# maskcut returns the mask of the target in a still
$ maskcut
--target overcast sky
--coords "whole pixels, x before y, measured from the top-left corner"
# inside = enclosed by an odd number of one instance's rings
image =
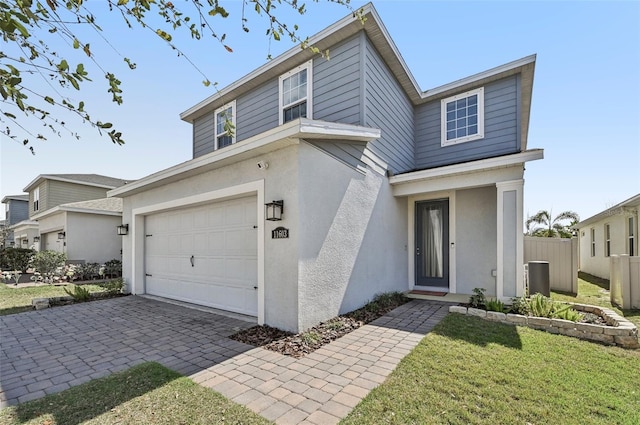
[[[528,147],[545,149],[545,160],[527,163],[524,215],[551,209],[554,215],[565,210],[574,210],[584,219],[640,192],[640,2],[459,2],[395,1],[374,1],[376,9],[422,90],[433,88],[531,54],[537,53]],[[17,194],[40,173],[94,173],[134,180],[192,158],[191,126],[179,119],[179,114],[215,92],[201,83],[205,77],[148,31],[125,29],[116,13],[108,13],[104,2],[89,2],[113,49],[90,31],[83,36],[105,69],[113,70],[122,81],[125,103],[119,107],[111,103],[103,77],[96,69],[89,68],[94,82],[80,92],[68,92],[75,101],[84,100],[96,119],[113,122],[127,140],[125,146],[116,146],[90,128],[69,119],[81,140],[65,135],[61,139],[45,131],[38,122],[29,122],[27,127],[48,137],[47,141],[34,143],[36,155],[4,136],[0,144],[0,196]],[[176,39],[199,69],[221,89],[264,63],[269,52],[274,56],[292,47],[289,40],[269,43],[265,35],[266,23],[248,10],[250,33],[246,34],[240,28],[241,1],[220,2],[232,13],[226,21],[211,19],[219,32],[225,32],[233,53],[227,53],[220,44],[209,40],[194,42],[183,36]],[[302,34],[311,36],[349,13],[345,8],[322,1],[309,4],[306,16],[282,15],[300,25]],[[127,70],[120,55],[131,58],[137,65],[136,71]],[[47,42],[55,46],[59,39],[47,34]],[[355,7],[365,2],[351,1]]]

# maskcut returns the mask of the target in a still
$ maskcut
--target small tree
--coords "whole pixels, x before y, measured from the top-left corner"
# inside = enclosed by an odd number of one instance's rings
[[[25,272],[29,266],[30,261],[34,254],[34,250],[23,248],[7,248],[2,250],[0,256],[0,268],[5,269],[9,269],[12,271],[19,271],[23,273]]]
[[[542,210],[530,217],[526,220],[527,234],[531,236],[544,237],[549,237],[572,238],[572,227],[579,222],[579,215],[572,211],[566,211],[559,214],[553,219],[551,211]],[[536,227],[531,226],[536,224],[541,225]]]
[[[49,250],[44,250],[36,253],[33,257],[31,264],[37,273],[38,272],[46,283],[52,283],[57,270],[65,266],[66,254],[60,252]]]

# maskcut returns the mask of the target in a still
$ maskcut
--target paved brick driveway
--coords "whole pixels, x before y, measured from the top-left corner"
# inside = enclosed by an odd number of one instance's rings
[[[44,396],[130,367],[145,361],[156,361],[185,375],[190,375],[224,361],[254,347],[231,340],[225,337],[254,324],[248,322],[140,297],[131,296],[121,298],[67,306],[0,317],[0,407],[19,403]]]
[[[192,378],[195,382],[217,391],[277,424],[336,424],[349,413],[370,390],[381,384],[397,365],[448,312],[449,303],[415,300],[300,359],[296,359],[263,349],[236,342],[226,338],[238,330],[250,327],[252,323],[144,298],[131,296],[121,298],[0,317],[0,406],[6,406],[41,397],[130,367],[145,361],[155,361]]]

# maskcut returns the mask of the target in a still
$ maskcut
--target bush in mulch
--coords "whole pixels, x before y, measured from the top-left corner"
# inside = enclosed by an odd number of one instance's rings
[[[409,301],[402,293],[395,292],[377,295],[370,303],[361,308],[324,322],[302,333],[294,334],[267,326],[256,326],[239,332],[229,337],[237,341],[264,348],[286,355],[298,358],[310,353],[327,344],[386,314],[397,307]]]

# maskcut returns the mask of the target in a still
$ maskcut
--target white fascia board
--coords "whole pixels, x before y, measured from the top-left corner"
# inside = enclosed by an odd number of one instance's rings
[[[423,170],[392,176],[389,180],[391,185],[395,185],[450,176],[458,174],[470,173],[489,169],[509,167],[517,164],[535,160],[543,159],[543,149],[534,149],[515,154],[491,158],[446,166]]]
[[[39,226],[37,221],[29,220],[24,220],[22,221],[17,223],[9,227],[9,229],[16,231],[19,229],[26,228],[24,229],[31,228]]]
[[[579,229],[599,221],[605,218],[615,214],[616,211],[622,208],[631,206],[632,207],[640,208],[640,193],[626,200],[605,210],[590,217],[580,222],[573,226],[574,228]]]
[[[282,144],[275,143],[283,141],[287,144],[298,144],[300,139],[322,139],[333,138],[343,140],[370,141],[380,137],[380,130],[352,125],[311,120],[304,118],[300,118],[229,146],[158,172],[107,192],[107,197],[122,197],[146,190],[145,187],[190,172],[203,172],[246,159],[246,155],[259,149],[268,150],[275,150],[281,148]]]
[[[79,213],[94,214],[116,216],[121,216],[122,212],[102,210],[90,209],[74,207],[67,207],[63,205],[59,205],[49,209],[33,216],[32,217],[33,219],[38,220],[42,219],[61,212],[74,212]]]
[[[536,59],[536,53],[522,58],[464,78],[458,80],[426,91],[422,93],[423,100],[427,100],[438,97],[440,95],[454,89],[468,85],[475,84],[481,84],[485,81],[497,75],[511,71],[529,64],[535,63]]]

